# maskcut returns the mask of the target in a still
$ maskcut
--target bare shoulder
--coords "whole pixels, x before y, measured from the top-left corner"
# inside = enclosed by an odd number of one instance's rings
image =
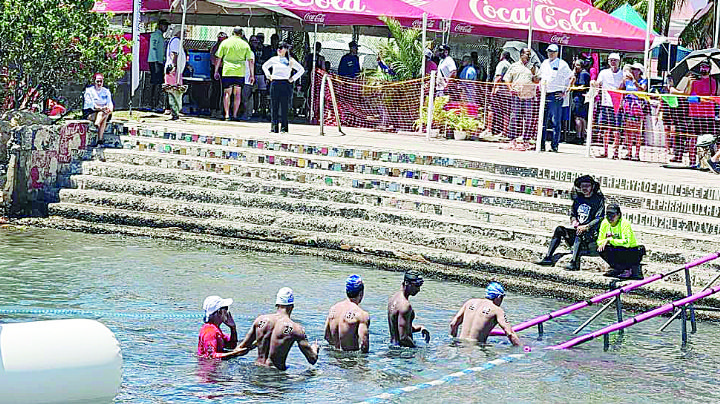
[[[307,339],[307,338],[304,327],[301,325],[292,321],[288,322],[291,327],[290,331],[288,332],[297,340],[302,340]]]

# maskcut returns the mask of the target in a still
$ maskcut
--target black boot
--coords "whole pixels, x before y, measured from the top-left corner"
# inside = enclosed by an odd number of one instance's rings
[[[555,263],[552,258],[561,241],[557,235],[554,235],[549,244],[548,251],[547,255],[540,261],[536,262],[537,265],[548,266],[554,266]]]
[[[565,267],[566,270],[571,271],[580,271],[580,248],[581,242],[578,236],[573,244],[572,251],[572,255],[570,263]]]

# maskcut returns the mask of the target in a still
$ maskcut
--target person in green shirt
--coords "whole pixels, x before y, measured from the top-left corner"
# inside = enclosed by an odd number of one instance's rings
[[[640,263],[645,253],[645,249],[643,245],[638,245],[629,221],[622,218],[620,207],[616,204],[610,204],[606,210],[606,218],[601,222],[597,240],[598,250],[601,257],[608,263],[611,268],[605,275],[625,279],[643,279]]]
[[[221,80],[224,93],[223,103],[225,120],[229,119],[230,96],[233,94],[233,119],[237,120],[244,84],[253,85],[255,79],[254,64],[255,56],[251,49],[249,44],[242,38],[243,32],[242,27],[235,27],[232,36],[226,40],[222,41],[215,54],[216,58],[214,69],[215,71],[214,76],[216,80]],[[248,82],[245,83],[246,72],[245,68],[249,68]],[[220,73],[220,66],[222,66],[222,76]]]

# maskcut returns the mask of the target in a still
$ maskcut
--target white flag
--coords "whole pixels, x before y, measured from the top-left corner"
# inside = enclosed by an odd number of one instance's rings
[[[139,30],[141,3],[142,0],[133,0],[133,11],[132,34],[132,53],[131,76],[131,96],[134,96],[136,90],[139,86],[140,80],[140,51]]]

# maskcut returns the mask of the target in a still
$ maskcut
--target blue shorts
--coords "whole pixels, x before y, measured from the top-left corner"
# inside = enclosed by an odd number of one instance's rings
[[[236,86],[243,88],[244,82],[244,77],[241,77],[232,76],[228,77],[223,77],[221,78],[222,82],[222,85],[223,89],[227,89]]]
[[[598,112],[598,124],[604,126],[619,129],[622,125],[622,114],[619,110],[616,114],[613,106],[604,106],[600,105]]]

